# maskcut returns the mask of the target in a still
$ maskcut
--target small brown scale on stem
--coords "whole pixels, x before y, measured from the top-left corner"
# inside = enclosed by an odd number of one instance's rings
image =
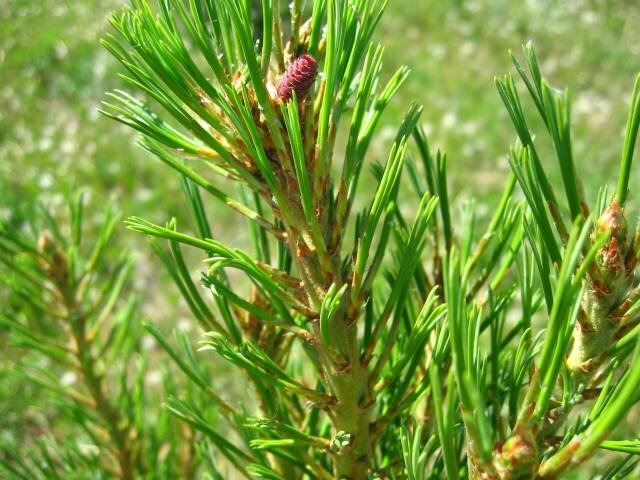
[[[274,324],[263,320],[250,313],[238,310],[238,318],[242,319],[241,327],[246,337],[253,341],[259,346],[273,359],[277,362],[280,356],[285,349],[281,348],[281,343],[285,340],[286,332],[277,328]],[[253,287],[249,298],[250,303],[263,310],[270,311],[270,305],[268,301],[264,298],[256,287]]]

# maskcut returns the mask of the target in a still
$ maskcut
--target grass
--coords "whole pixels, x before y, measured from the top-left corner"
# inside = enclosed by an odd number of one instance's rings
[[[464,184],[466,195],[477,194],[493,202],[495,189],[503,183],[507,165],[505,158],[506,148],[515,138],[493,84],[493,76],[512,71],[508,50],[520,56],[520,45],[533,39],[545,75],[557,85],[569,87],[573,95],[574,145],[578,171],[582,173],[588,195],[594,196],[601,180],[615,186],[614,166],[620,155],[629,97],[635,76],[640,69],[638,33],[634,26],[640,17],[640,6],[633,2],[564,2],[542,1],[512,2],[505,0],[488,1],[426,2],[393,2],[381,30],[387,45],[387,65],[390,69],[402,63],[410,65],[413,72],[403,93],[406,98],[416,98],[425,105],[424,119],[433,144],[443,147],[449,152],[455,192]]]

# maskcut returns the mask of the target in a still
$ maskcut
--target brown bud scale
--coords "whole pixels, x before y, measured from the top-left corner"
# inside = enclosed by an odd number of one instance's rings
[[[292,96],[292,92],[296,91],[296,97],[300,100],[307,96],[310,91],[317,76],[318,68],[315,58],[308,54],[304,54],[293,61],[289,66],[282,77],[278,86],[278,95],[284,102],[288,102]]]

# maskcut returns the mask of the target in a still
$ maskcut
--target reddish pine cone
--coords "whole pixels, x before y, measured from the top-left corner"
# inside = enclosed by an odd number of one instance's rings
[[[284,102],[288,102],[291,98],[293,90],[296,94],[299,100],[303,99],[309,93],[317,75],[318,67],[316,60],[311,55],[305,54],[293,60],[284,74],[278,86],[278,95]]]

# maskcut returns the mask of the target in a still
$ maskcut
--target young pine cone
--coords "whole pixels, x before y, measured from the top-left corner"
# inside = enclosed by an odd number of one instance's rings
[[[312,87],[316,77],[318,68],[316,60],[310,55],[304,54],[293,61],[283,75],[278,86],[278,95],[286,104],[291,98],[292,92],[295,91],[298,100],[302,100],[308,94]]]

